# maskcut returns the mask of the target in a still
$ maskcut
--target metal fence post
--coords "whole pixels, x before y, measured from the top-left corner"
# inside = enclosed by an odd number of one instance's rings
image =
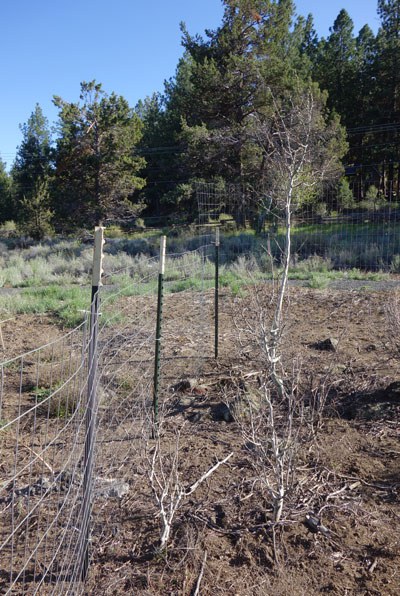
[[[214,321],[215,325],[214,334],[214,352],[215,358],[218,358],[219,338],[219,258],[220,236],[220,231],[218,227],[216,228],[215,249],[215,285],[214,308]]]
[[[82,518],[82,558],[81,577],[83,581],[87,578],[89,566],[90,523],[91,519],[93,486],[93,474],[96,418],[98,406],[97,395],[97,378],[98,356],[97,352],[98,324],[100,297],[99,292],[101,284],[104,236],[104,227],[95,227],[93,263],[90,320],[90,331],[88,351],[88,369],[87,402],[85,418],[85,433],[83,491]]]
[[[163,287],[165,267],[166,240],[166,236],[162,236],[160,244],[160,257],[158,283],[157,319],[156,326],[155,349],[154,383],[153,394],[153,437],[154,439],[157,433],[158,417],[158,401],[159,393],[160,371],[161,334],[163,297]]]

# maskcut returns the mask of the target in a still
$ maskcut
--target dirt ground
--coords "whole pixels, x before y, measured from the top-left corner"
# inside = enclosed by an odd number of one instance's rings
[[[268,318],[273,309],[273,288],[267,285],[234,297],[227,291],[221,296],[219,358],[214,359],[212,329],[203,337],[195,326],[193,295],[171,296],[164,301],[165,339],[162,358],[159,442],[147,435],[103,452],[99,461],[114,457],[114,467],[130,486],[124,497],[95,504],[92,543],[92,563],[85,593],[96,595],[142,594],[147,595],[292,595],[397,595],[399,591],[400,536],[400,384],[399,295],[395,289],[377,291],[366,288],[317,290],[301,287],[291,287],[286,305],[281,348],[285,385],[295,404],[293,428],[285,447],[289,455],[284,468],[286,490],[280,523],[273,523],[273,492],[276,466],[263,418],[263,382],[266,378],[265,358],[260,343],[260,311]],[[49,317],[19,317],[2,325],[4,354],[7,358],[40,345],[63,333]],[[173,518],[170,538],[165,549],[159,549],[161,527],[160,498],[164,489],[164,506],[172,505],[180,488],[182,498]],[[274,397],[277,434],[284,438],[287,431],[287,404]],[[123,307],[143,313],[142,299],[128,298]],[[323,524],[313,533],[305,519],[312,513]],[[204,478],[205,473],[230,455],[229,459]],[[118,458],[125,450],[124,467],[118,465]],[[209,312],[213,301],[211,293],[206,300]],[[148,467],[153,462],[153,487]],[[123,419],[117,422],[122,433]],[[127,361],[123,350],[118,356]]]

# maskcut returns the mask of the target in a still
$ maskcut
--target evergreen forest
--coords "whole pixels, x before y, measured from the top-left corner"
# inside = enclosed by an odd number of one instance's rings
[[[379,26],[376,35],[367,23],[357,33],[351,17],[344,9],[339,12],[326,38],[318,36],[312,16],[296,16],[296,5],[290,0],[223,0],[223,18],[218,28],[198,34],[181,25],[183,53],[173,77],[165,81],[164,89],[130,107],[124,96],[104,90],[100,81],[77,82],[77,101],[73,104],[54,94],[58,117],[55,128],[51,127],[39,104],[33,106],[31,115],[21,127],[22,140],[9,173],[0,159],[0,224],[14,221],[17,231],[38,240],[53,234],[68,234],[100,224],[116,223],[128,229],[172,223],[191,223],[197,216],[196,187],[201,183],[213,183],[217,189],[227,189],[230,184],[247,191],[241,193],[242,202],[258,196],[252,211],[261,211],[268,195],[273,203],[277,186],[274,144],[283,127],[289,137],[296,126],[293,117],[310,122],[313,161],[303,173],[318,180],[305,194],[303,183],[294,202],[297,209],[322,216],[400,201],[400,0],[377,0]],[[236,217],[237,226],[246,225],[246,218]]]

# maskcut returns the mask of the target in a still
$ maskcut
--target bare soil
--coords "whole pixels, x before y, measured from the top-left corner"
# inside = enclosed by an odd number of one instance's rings
[[[212,329],[204,334],[204,319],[196,329],[192,294],[167,297],[164,305],[165,323],[165,342],[163,350],[160,441],[165,477],[187,489],[216,463],[233,452],[228,462],[218,467],[194,492],[184,498],[173,520],[171,537],[166,548],[160,551],[160,509],[154,496],[146,467],[154,454],[156,443],[141,427],[128,446],[121,441],[100,453],[98,467],[110,470],[107,461],[112,458],[117,471],[119,459],[126,460],[118,475],[128,482],[131,490],[121,498],[95,504],[92,543],[92,562],[85,593],[93,595],[143,594],[148,595],[310,595],[397,595],[400,590],[400,500],[400,354],[398,348],[396,319],[389,312],[399,299],[396,290],[315,290],[299,287],[291,288],[285,307],[285,325],[282,340],[283,367],[292,391],[304,404],[304,424],[299,432],[295,470],[279,524],[272,523],[272,502],[246,431],[233,406],[241,395],[259,395],[266,364],[259,342],[259,309],[270,312],[273,287],[263,287],[235,297],[228,292],[221,296],[219,358],[214,360]],[[20,317],[1,326],[6,358],[40,345],[64,333],[50,318]],[[124,308],[139,316],[145,311],[142,298],[125,299]],[[308,512],[314,514],[328,531],[312,533],[305,523]],[[179,430],[179,460],[177,474],[170,475]],[[312,405],[320,399],[319,417],[311,418]],[[120,348],[119,357],[125,362],[132,347]],[[206,306],[211,312],[212,294],[206,296]],[[151,359],[152,342],[145,357]]]

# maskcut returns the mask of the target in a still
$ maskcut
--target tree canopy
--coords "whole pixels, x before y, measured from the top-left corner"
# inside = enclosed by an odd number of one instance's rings
[[[324,178],[337,178],[336,206],[351,204],[349,191],[356,202],[367,196],[370,187],[383,196],[400,198],[399,120],[400,116],[400,0],[378,0],[376,10],[381,23],[376,35],[367,24],[355,33],[351,15],[342,9],[334,21],[326,38],[319,38],[312,15],[298,17],[292,0],[223,0],[223,17],[218,27],[203,34],[189,32],[185,24],[181,24],[183,54],[173,77],[165,81],[164,89],[130,107],[126,99],[114,92],[106,93],[98,81],[81,82],[78,102],[69,102],[54,95],[54,103],[58,110],[58,122],[52,135],[46,118],[38,104],[22,128],[23,138],[10,174],[0,167],[0,220],[14,219],[31,234],[38,236],[52,229],[65,231],[113,220],[122,220],[142,213],[148,217],[173,215],[194,217],[193,188],[196,181],[216,181],[220,184],[236,183],[241,186],[268,188],[273,184],[272,145],[265,142],[278,113],[294,112],[312,97],[314,122],[326,144],[325,161],[331,165]],[[321,192],[310,192],[308,201],[323,200]],[[344,172],[352,172],[348,182],[339,179]],[[316,167],[320,155],[317,151],[315,162],[310,168]]]

